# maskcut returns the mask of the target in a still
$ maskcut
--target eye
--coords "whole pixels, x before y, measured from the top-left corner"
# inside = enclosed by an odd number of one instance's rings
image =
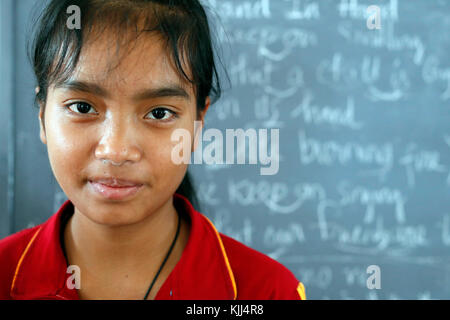
[[[172,117],[176,117],[177,114],[174,112],[166,108],[159,107],[154,109],[149,113],[153,118],[152,117],[153,120],[166,121],[171,119],[170,116],[171,115]],[[169,115],[169,117],[166,116]]]
[[[88,114],[90,109],[94,110],[90,104],[83,102],[75,102],[71,104],[66,107],[75,113]],[[95,111],[94,114],[96,114]]]

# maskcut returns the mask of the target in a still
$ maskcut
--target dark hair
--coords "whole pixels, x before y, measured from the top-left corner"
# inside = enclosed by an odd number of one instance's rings
[[[205,10],[198,0],[51,0],[42,12],[34,25],[38,27],[34,31],[32,43],[28,42],[28,56],[31,61],[40,91],[35,96],[35,106],[45,109],[48,89],[50,85],[66,81],[74,71],[78,63],[83,44],[90,36],[95,27],[102,27],[106,29],[113,29],[117,35],[117,49],[120,45],[121,36],[129,34],[130,29],[136,32],[136,42],[141,32],[153,32],[160,35],[179,74],[193,85],[197,103],[197,119],[200,112],[204,110],[206,98],[209,96],[213,104],[220,96],[221,89],[216,66],[210,27]],[[176,192],[188,198],[196,209],[200,211],[198,199],[188,171]],[[66,24],[69,17],[67,10],[71,5],[76,5],[81,11],[81,29],[69,29]],[[189,68],[192,77],[190,78],[183,66]]]

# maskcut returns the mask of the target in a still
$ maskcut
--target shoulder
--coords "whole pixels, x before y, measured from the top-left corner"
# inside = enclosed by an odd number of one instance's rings
[[[221,238],[235,279],[238,292],[238,299],[257,299],[269,300],[274,299],[280,300],[284,299],[291,300],[296,300],[304,298],[300,294],[299,289],[304,290],[303,286],[293,273],[282,264],[268,256],[226,235],[220,233]]]
[[[0,300],[4,300],[9,298],[9,292],[14,275],[16,267],[24,251],[34,235],[38,230],[40,226],[36,226],[34,227],[25,229],[0,240],[0,254],[1,268],[2,272],[0,274]]]
[[[22,230],[6,237],[0,240],[0,260],[4,261],[8,261],[8,258],[15,257],[23,252],[29,242],[33,236],[38,230],[42,225],[38,225],[33,227]]]

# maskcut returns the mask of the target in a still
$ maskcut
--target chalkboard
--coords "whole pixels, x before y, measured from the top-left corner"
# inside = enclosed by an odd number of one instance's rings
[[[333,0],[205,0],[229,81],[220,100],[207,111],[203,133],[216,129],[226,136],[226,130],[251,130],[268,133],[267,153],[279,151],[279,162],[274,174],[261,174],[269,165],[258,158],[257,164],[250,163],[250,150],[255,147],[253,140],[240,151],[236,145],[236,158],[242,154],[246,164],[191,164],[189,170],[193,175],[203,213],[210,218],[220,231],[274,258],[290,269],[305,284],[307,299],[446,299],[450,297],[450,65],[450,2],[442,0],[389,1]],[[11,138],[15,146],[14,177],[13,221],[2,215],[1,223],[9,223],[14,231],[45,221],[66,199],[53,177],[44,144],[39,142],[37,112],[30,112],[34,85],[23,47],[29,11],[35,1],[17,1],[14,13],[16,29],[16,87],[13,95],[15,132]],[[210,143],[203,135],[203,148]]]
[[[279,129],[279,171],[273,175],[261,175],[262,165],[192,165],[205,214],[210,215],[219,230],[269,255],[284,264],[305,284],[307,297],[311,299],[450,299],[450,58],[450,3],[446,1],[363,1],[351,0],[333,1],[267,0],[241,1],[210,0],[206,2],[215,14],[211,19],[215,23],[231,85],[222,98],[208,110],[204,128],[234,129],[267,128]],[[370,28],[373,13],[366,9],[374,3],[380,8],[380,29]],[[373,288],[373,270],[369,266],[379,266],[380,289]]]

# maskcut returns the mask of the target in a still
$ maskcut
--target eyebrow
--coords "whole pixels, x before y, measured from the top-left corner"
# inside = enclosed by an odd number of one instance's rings
[[[151,88],[140,91],[133,95],[132,100],[135,101],[165,97],[178,97],[182,98],[186,100],[190,100],[189,94],[180,86],[176,84],[169,84],[169,85],[157,88]],[[65,82],[59,83],[55,85],[55,89],[68,89],[68,90],[84,92],[94,94],[108,99],[111,95],[106,89],[99,85],[91,82],[82,81],[74,80],[70,80]]]

